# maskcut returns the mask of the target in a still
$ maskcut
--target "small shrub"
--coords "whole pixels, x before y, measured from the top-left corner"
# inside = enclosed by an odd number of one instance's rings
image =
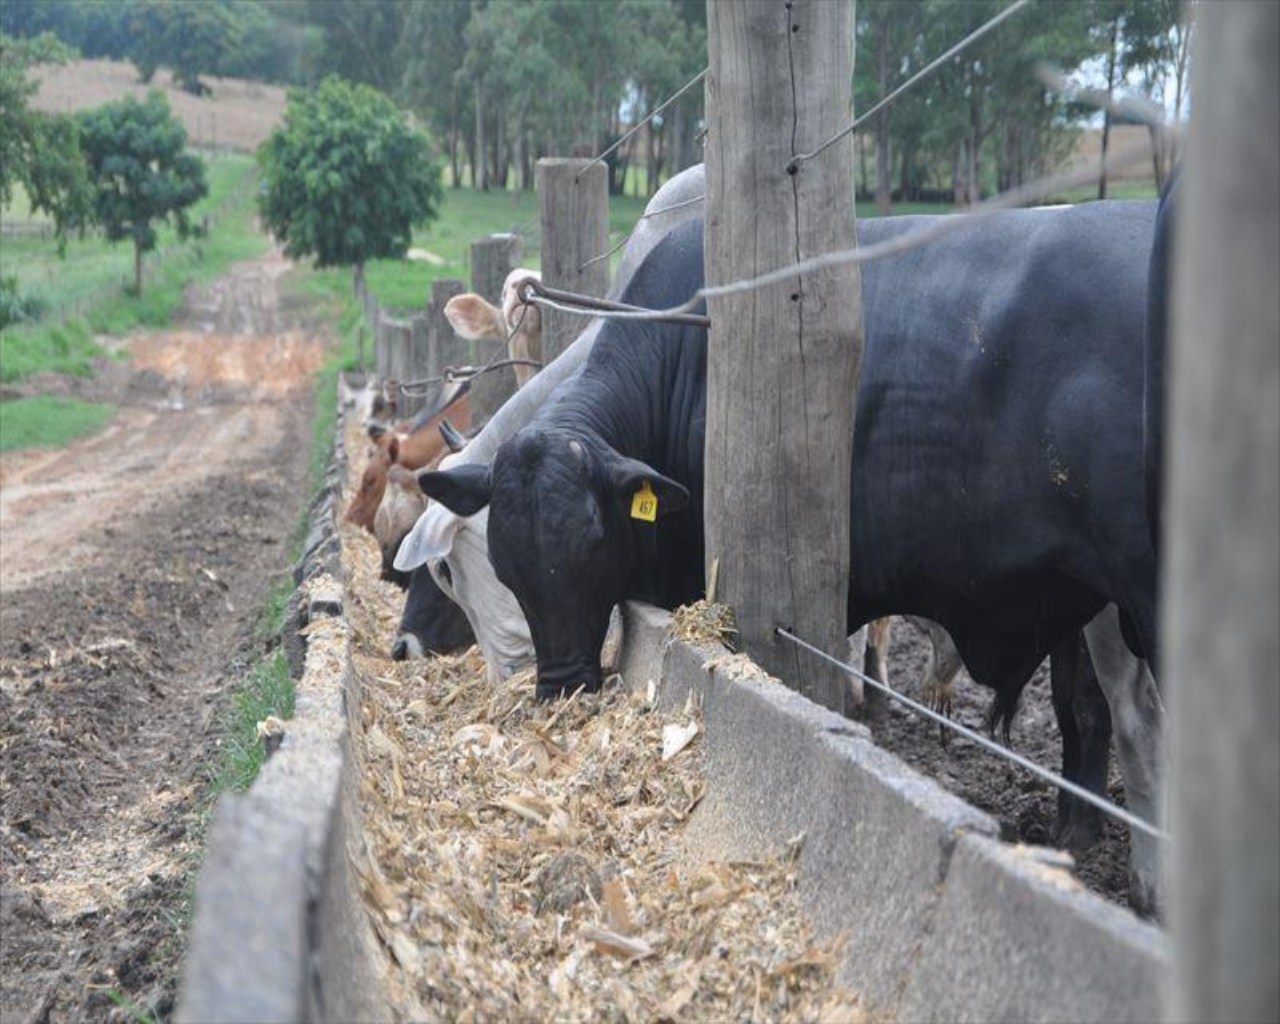
[[[29,294],[24,295],[20,292],[16,276],[0,277],[0,331],[12,325],[37,319],[47,311],[47,304],[37,296]]]

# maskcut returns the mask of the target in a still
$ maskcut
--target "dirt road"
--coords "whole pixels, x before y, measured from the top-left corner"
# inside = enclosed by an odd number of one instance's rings
[[[289,265],[276,255],[241,266],[210,288],[190,296],[180,330],[126,342],[129,362],[107,362],[94,382],[48,381],[43,387],[115,401],[121,410],[106,432],[58,452],[16,453],[0,462],[0,974],[0,1021],[127,1019],[123,1004],[164,1017],[173,1007],[190,873],[197,863],[205,772],[218,741],[214,726],[228,694],[263,648],[253,628],[266,591],[288,570],[288,539],[305,500],[314,372],[327,344],[282,299],[279,284]]]

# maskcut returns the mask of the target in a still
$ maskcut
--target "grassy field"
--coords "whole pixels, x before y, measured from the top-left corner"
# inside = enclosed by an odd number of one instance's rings
[[[413,247],[426,257],[407,261],[375,260],[366,267],[367,283],[383,307],[406,311],[425,307],[434,280],[450,278],[470,280],[470,244],[494,233],[517,233],[523,238],[524,264],[536,268],[540,266],[540,227],[536,194],[513,191],[478,192],[468,189],[446,189],[439,219],[413,234]],[[610,202],[610,248],[623,239],[642,212],[646,201],[632,197],[613,197]],[[348,289],[352,278],[349,271],[342,271]]]
[[[57,113],[90,108],[131,95],[140,100],[153,88],[163,91],[176,117],[184,123],[191,145],[202,148],[252,153],[281,120],[286,100],[286,90],[279,86],[213,76],[201,76],[211,91],[209,95],[196,97],[175,84],[169,69],[159,69],[150,85],[139,84],[136,68],[129,62],[102,60],[81,60],[62,65],[40,67],[35,74],[40,87],[31,104],[34,108]]]
[[[243,155],[225,155],[208,160],[209,195],[192,209],[195,224],[209,217],[209,236],[179,241],[172,227],[161,227],[158,249],[146,258],[143,296],[128,295],[124,284],[132,282],[133,252],[129,243],[112,244],[96,235],[69,239],[63,258],[52,239],[6,238],[0,250],[0,276],[15,276],[21,293],[32,295],[43,303],[48,311],[36,322],[16,325],[0,333],[0,381],[11,382],[44,371],[86,374],[99,351],[93,339],[95,334],[120,335],[139,327],[160,327],[169,322],[188,284],[213,279],[234,262],[265,253],[268,241],[254,227],[255,164]]]
[[[0,403],[0,452],[37,446],[44,447],[59,447],[75,439],[101,430],[116,412],[113,406],[46,396],[37,396]]]

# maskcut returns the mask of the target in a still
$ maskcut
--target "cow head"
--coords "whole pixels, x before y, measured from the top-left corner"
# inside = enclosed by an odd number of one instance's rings
[[[426,499],[419,487],[414,473],[397,464],[393,464],[386,471],[386,481],[382,498],[374,516],[373,533],[380,549],[382,566],[381,578],[408,586],[408,577],[394,569],[394,561],[401,542],[425,509]]]
[[[490,469],[471,465],[421,476],[422,490],[459,515],[469,517],[488,506],[488,553],[497,577],[514,595],[527,620],[536,652],[539,698],[558,696],[580,687],[597,690],[601,683],[600,654],[613,606],[626,598],[632,581],[645,559],[656,557],[655,531],[661,518],[688,505],[689,491],[642,462],[624,457],[598,439],[527,427],[501,446]]]
[[[387,445],[377,443],[363,472],[357,489],[350,502],[344,517],[345,521],[373,533],[376,513],[384,496],[389,468],[395,460]]]
[[[465,649],[475,642],[474,634],[461,608],[441,591],[425,564],[412,572],[399,630],[392,644],[391,657],[395,660],[406,660],[424,657],[427,653],[442,654],[453,654]]]
[[[495,683],[534,663],[533,645],[524,615],[511,592],[499,582],[489,561],[486,536],[488,513],[486,509],[469,518],[464,518],[437,503],[430,504],[404,541],[395,562],[397,569],[409,570],[421,565],[427,566],[441,592],[462,608],[485,658],[489,683]]]

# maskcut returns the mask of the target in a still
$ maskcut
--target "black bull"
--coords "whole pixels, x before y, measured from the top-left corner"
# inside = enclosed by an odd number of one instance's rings
[[[1006,721],[1034,668],[1109,602],[1119,605],[1135,653],[1155,651],[1155,556],[1145,511],[1143,464],[1143,335],[1155,202],[1112,203],[1043,211],[1009,211],[969,223],[924,246],[862,266],[866,344],[858,397],[850,523],[853,561],[847,620],[850,631],[881,615],[910,614],[935,619],[949,631],[972,677],[997,691],[996,712]],[[598,655],[612,605],[632,597],[670,607],[701,596],[703,572],[703,457],[706,397],[706,330],[673,324],[614,321],[606,324],[585,367],[557,390],[532,421],[500,448],[491,467],[469,466],[423,476],[423,490],[463,516],[490,504],[489,550],[497,575],[516,595],[528,619],[537,653],[540,696],[599,685]],[[702,284],[702,224],[697,221],[674,231],[646,258],[623,300],[660,308],[682,302]],[[923,227],[930,217],[859,221],[859,243],[866,246]],[[633,517],[635,498],[646,486],[657,499],[655,523]]]

